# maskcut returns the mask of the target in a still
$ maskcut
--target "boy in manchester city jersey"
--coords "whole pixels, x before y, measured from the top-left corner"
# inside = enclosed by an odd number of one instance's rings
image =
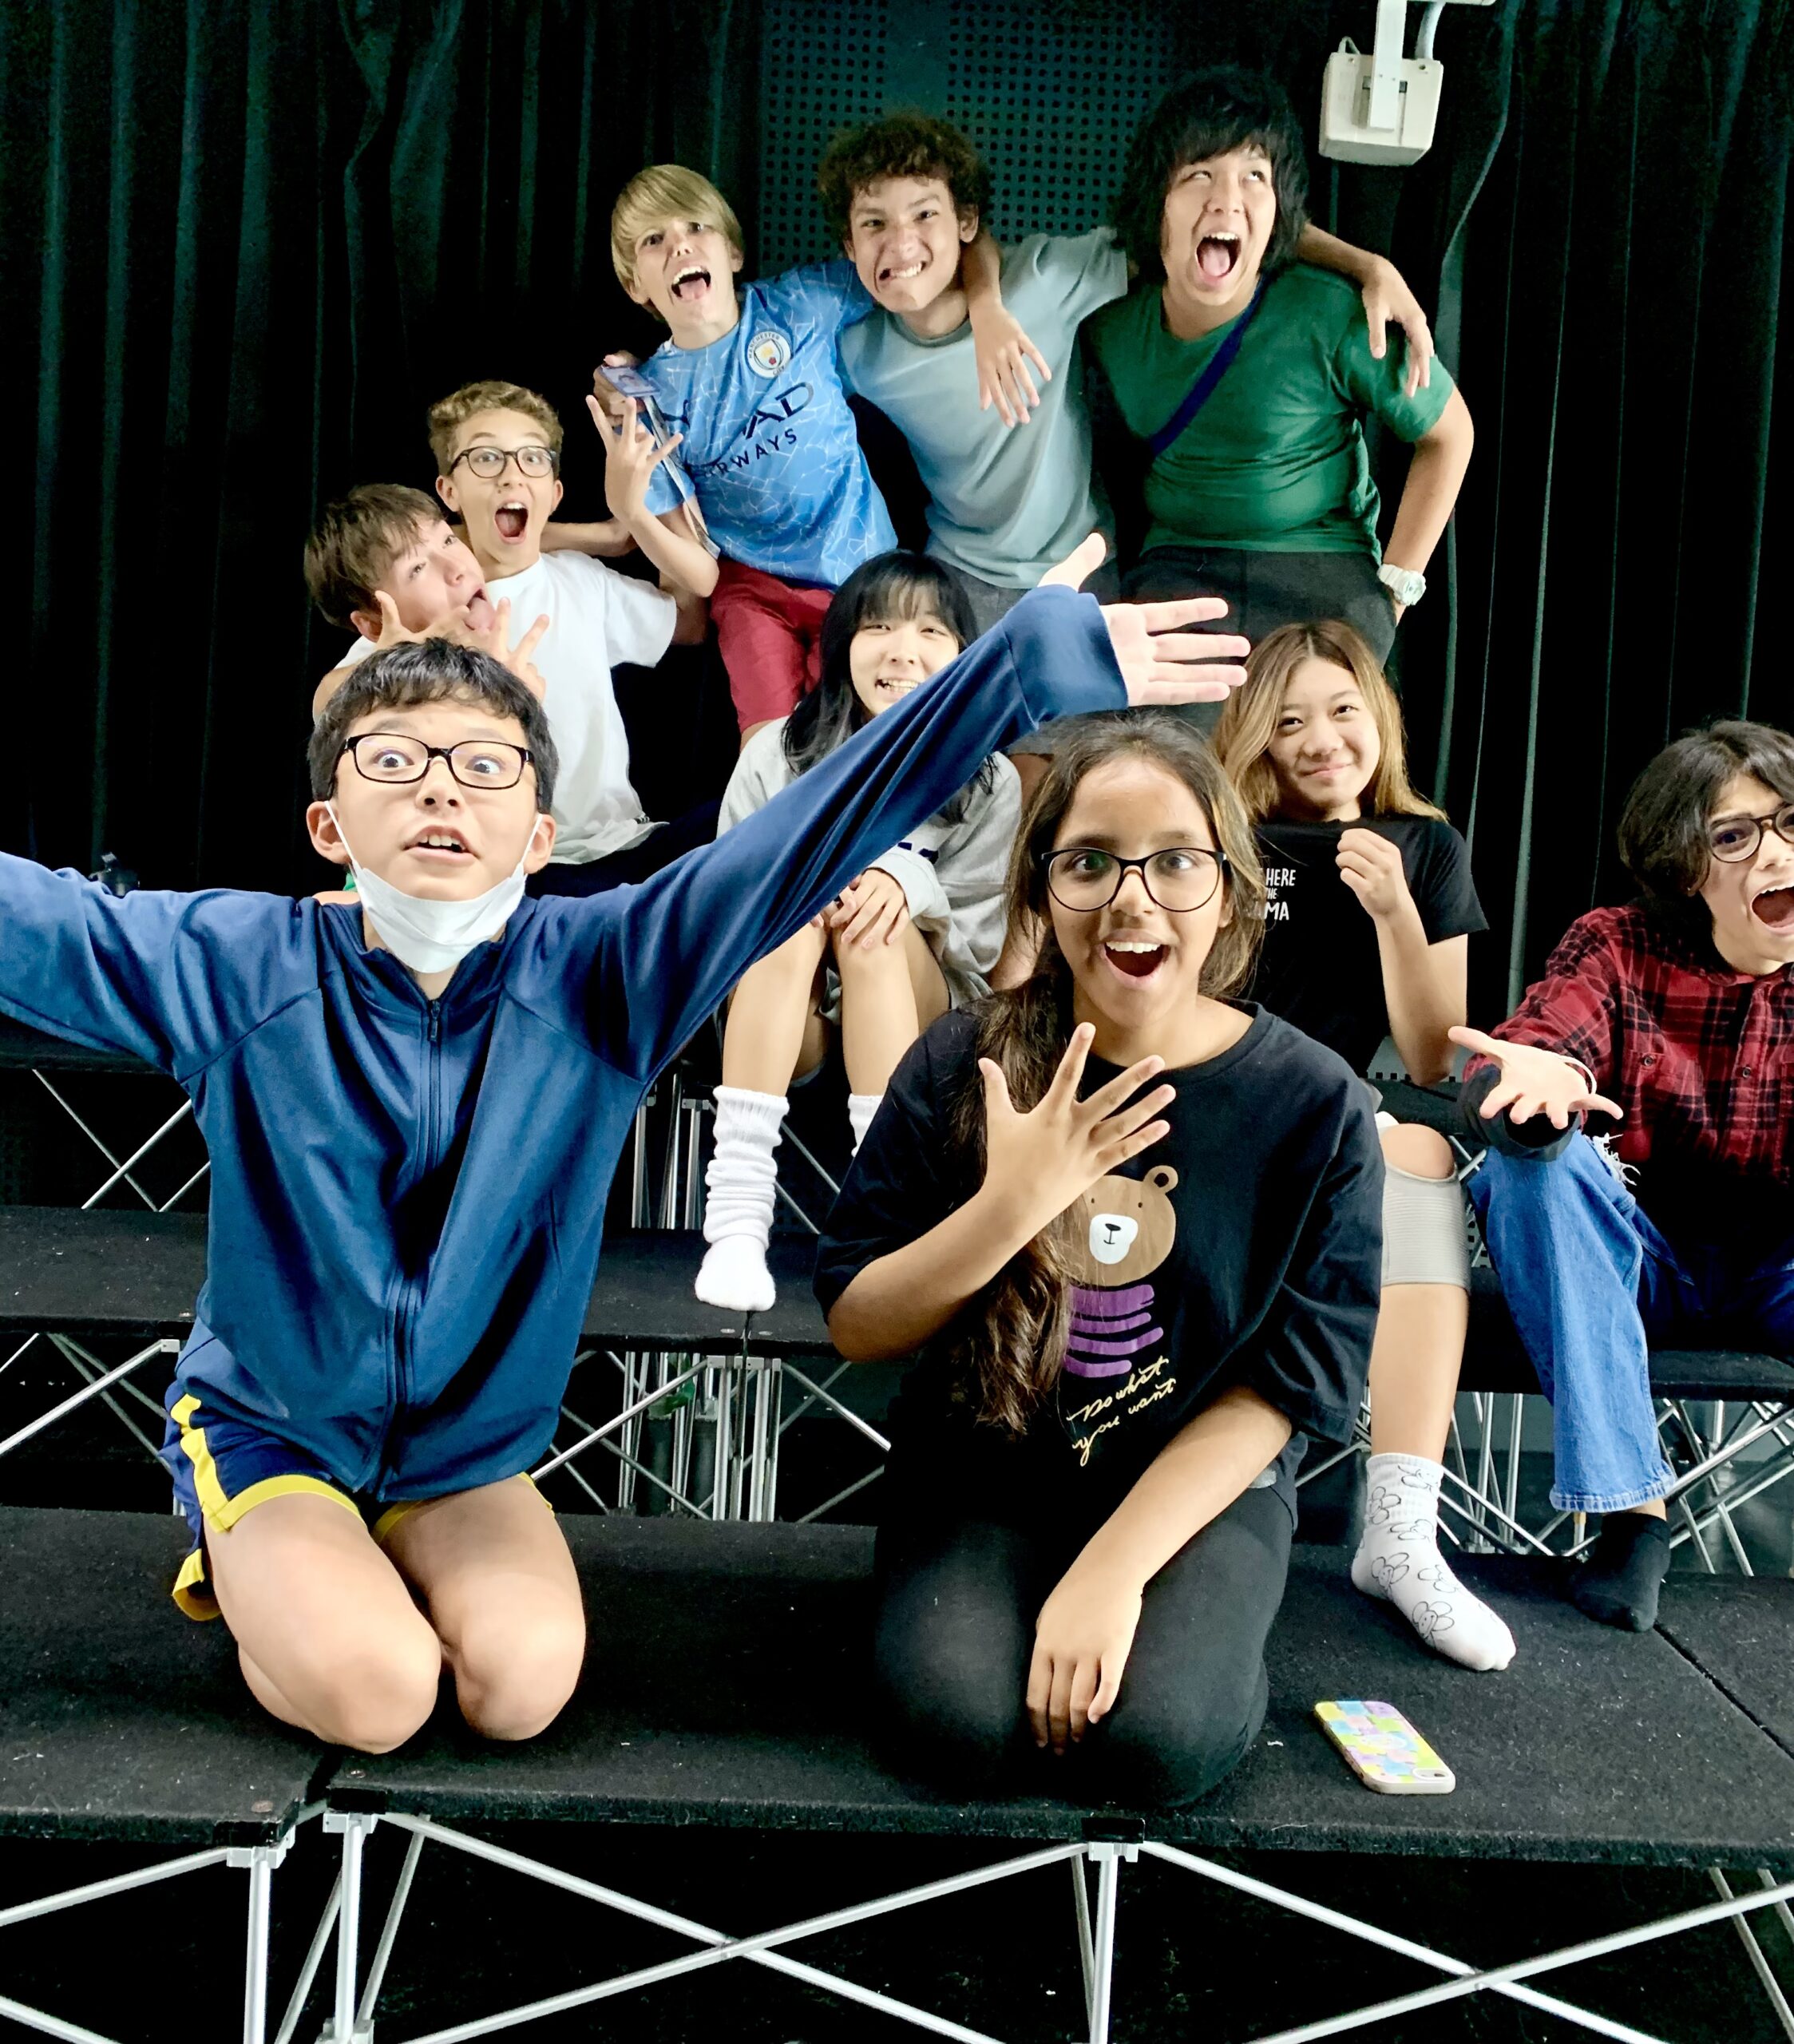
[[[726,199],[707,179],[679,165],[652,165],[632,179],[616,202],[612,220],[612,263],[627,292],[667,324],[670,338],[639,369],[668,422],[719,560],[705,547],[664,461],[654,467],[632,502],[612,504],[644,552],[682,585],[708,596],[745,742],[761,726],[789,713],[816,678],[820,628],[831,593],[857,567],[897,545],[894,528],[862,456],[839,372],[836,346],[842,331],[865,316],[874,303],[847,261],[806,266],[736,290],[743,259],[741,228]],[[1012,336],[987,269],[966,278],[982,375]],[[613,430],[594,404],[601,431]],[[632,418],[623,434],[644,430]]]

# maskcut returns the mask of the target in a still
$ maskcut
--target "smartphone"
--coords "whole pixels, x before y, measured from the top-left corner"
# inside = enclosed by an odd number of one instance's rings
[[[621,395],[636,401],[639,417],[659,446],[672,438],[672,430],[659,405],[654,387],[637,370],[625,365],[600,365],[597,373]],[[699,541],[714,557],[719,556],[720,548],[711,540],[687,473],[675,457],[669,456],[662,465],[678,489]]]
[[[1331,1700],[1317,1702],[1314,1710],[1323,1729],[1365,1787],[1388,1794],[1440,1794],[1451,1792],[1456,1785],[1453,1773],[1400,1712],[1384,1701]]]

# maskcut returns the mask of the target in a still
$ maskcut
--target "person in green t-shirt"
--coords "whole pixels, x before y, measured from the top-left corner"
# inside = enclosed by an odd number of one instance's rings
[[[1135,600],[1218,595],[1229,601],[1237,628],[1254,641],[1281,624],[1329,616],[1351,624],[1384,660],[1400,616],[1424,591],[1424,571],[1449,517],[1470,457],[1474,430],[1463,399],[1436,358],[1424,385],[1410,393],[1396,358],[1372,356],[1356,290],[1341,279],[1292,260],[1305,220],[1306,168],[1302,137],[1286,95],[1265,74],[1218,66],[1196,73],[1168,94],[1131,140],[1118,210],[1117,232],[1138,273],[1133,289],[1087,323],[1090,345],[1128,430],[1151,451],[1143,482],[1148,530],[1124,587]],[[1370,474],[1363,430],[1372,416],[1415,448],[1384,555],[1377,539],[1378,495]],[[1216,364],[1206,397],[1179,429],[1179,409]]]

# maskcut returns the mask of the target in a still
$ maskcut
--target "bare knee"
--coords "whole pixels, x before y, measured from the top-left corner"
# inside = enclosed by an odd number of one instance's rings
[[[580,1672],[586,1642],[583,1615],[576,1610],[537,1614],[521,1622],[509,1614],[471,1626],[451,1652],[459,1705],[466,1723],[481,1737],[497,1741],[520,1741],[535,1737],[554,1721],[572,1695]]]
[[[327,1666],[319,1666],[287,1700],[309,1732],[324,1742],[371,1754],[388,1753],[413,1737],[426,1724],[435,1706],[442,1666],[440,1646],[427,1628],[420,1625],[416,1632],[397,1641],[337,1643]],[[245,1674],[252,1689],[260,1697],[262,1685],[244,1655]]]
[[[1403,1123],[1381,1131],[1381,1144],[1385,1163],[1413,1176],[1443,1179],[1455,1176],[1455,1160],[1447,1140],[1436,1131],[1422,1125]]]
[[[752,964],[738,984],[737,992],[747,987],[782,988],[789,985],[806,988],[814,980],[826,947],[826,934],[806,925],[785,941]]]

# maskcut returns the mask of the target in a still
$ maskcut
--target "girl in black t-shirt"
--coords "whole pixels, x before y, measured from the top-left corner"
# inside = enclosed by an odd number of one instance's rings
[[[1262,1011],[1226,999],[1249,974],[1263,898],[1249,826],[1212,753],[1174,717],[1082,719],[1067,734],[1030,805],[1009,878],[1010,913],[1036,917],[1044,934],[1033,973],[1023,986],[937,1021],[900,1066],[828,1221],[816,1284],[841,1353],[856,1361],[921,1355],[896,1406],[878,1546],[877,1683],[908,1765],[968,1792],[1024,1781],[1028,1744],[1071,1753],[1065,1792],[1158,1804],[1199,1796],[1244,1754],[1265,1709],[1265,1641],[1284,1591],[1302,1437],[1348,1440],[1359,1409],[1376,1317],[1382,1167],[1365,1091],[1335,1056]]]
[[[1254,647],[1245,686],[1227,703],[1215,733],[1215,747],[1257,829],[1267,879],[1264,944],[1253,992],[1265,1005],[1365,1071],[1387,1033],[1416,1083],[1433,1084],[1451,1072],[1451,1028],[1466,1021],[1467,936],[1487,927],[1471,881],[1467,848],[1438,809],[1416,794],[1408,781],[1400,705],[1368,647],[1348,624],[1329,621],[1281,628]],[[1435,1130],[1378,1115],[1386,1167],[1382,1307],[1370,1371],[1371,1450],[1364,1526],[1352,1576],[1361,1591],[1392,1601],[1434,1650],[1474,1670],[1504,1668],[1515,1650],[1506,1623],[1458,1581],[1438,1548],[1438,1495],[1467,1325],[1469,1274],[1466,1216],[1451,1147]]]

